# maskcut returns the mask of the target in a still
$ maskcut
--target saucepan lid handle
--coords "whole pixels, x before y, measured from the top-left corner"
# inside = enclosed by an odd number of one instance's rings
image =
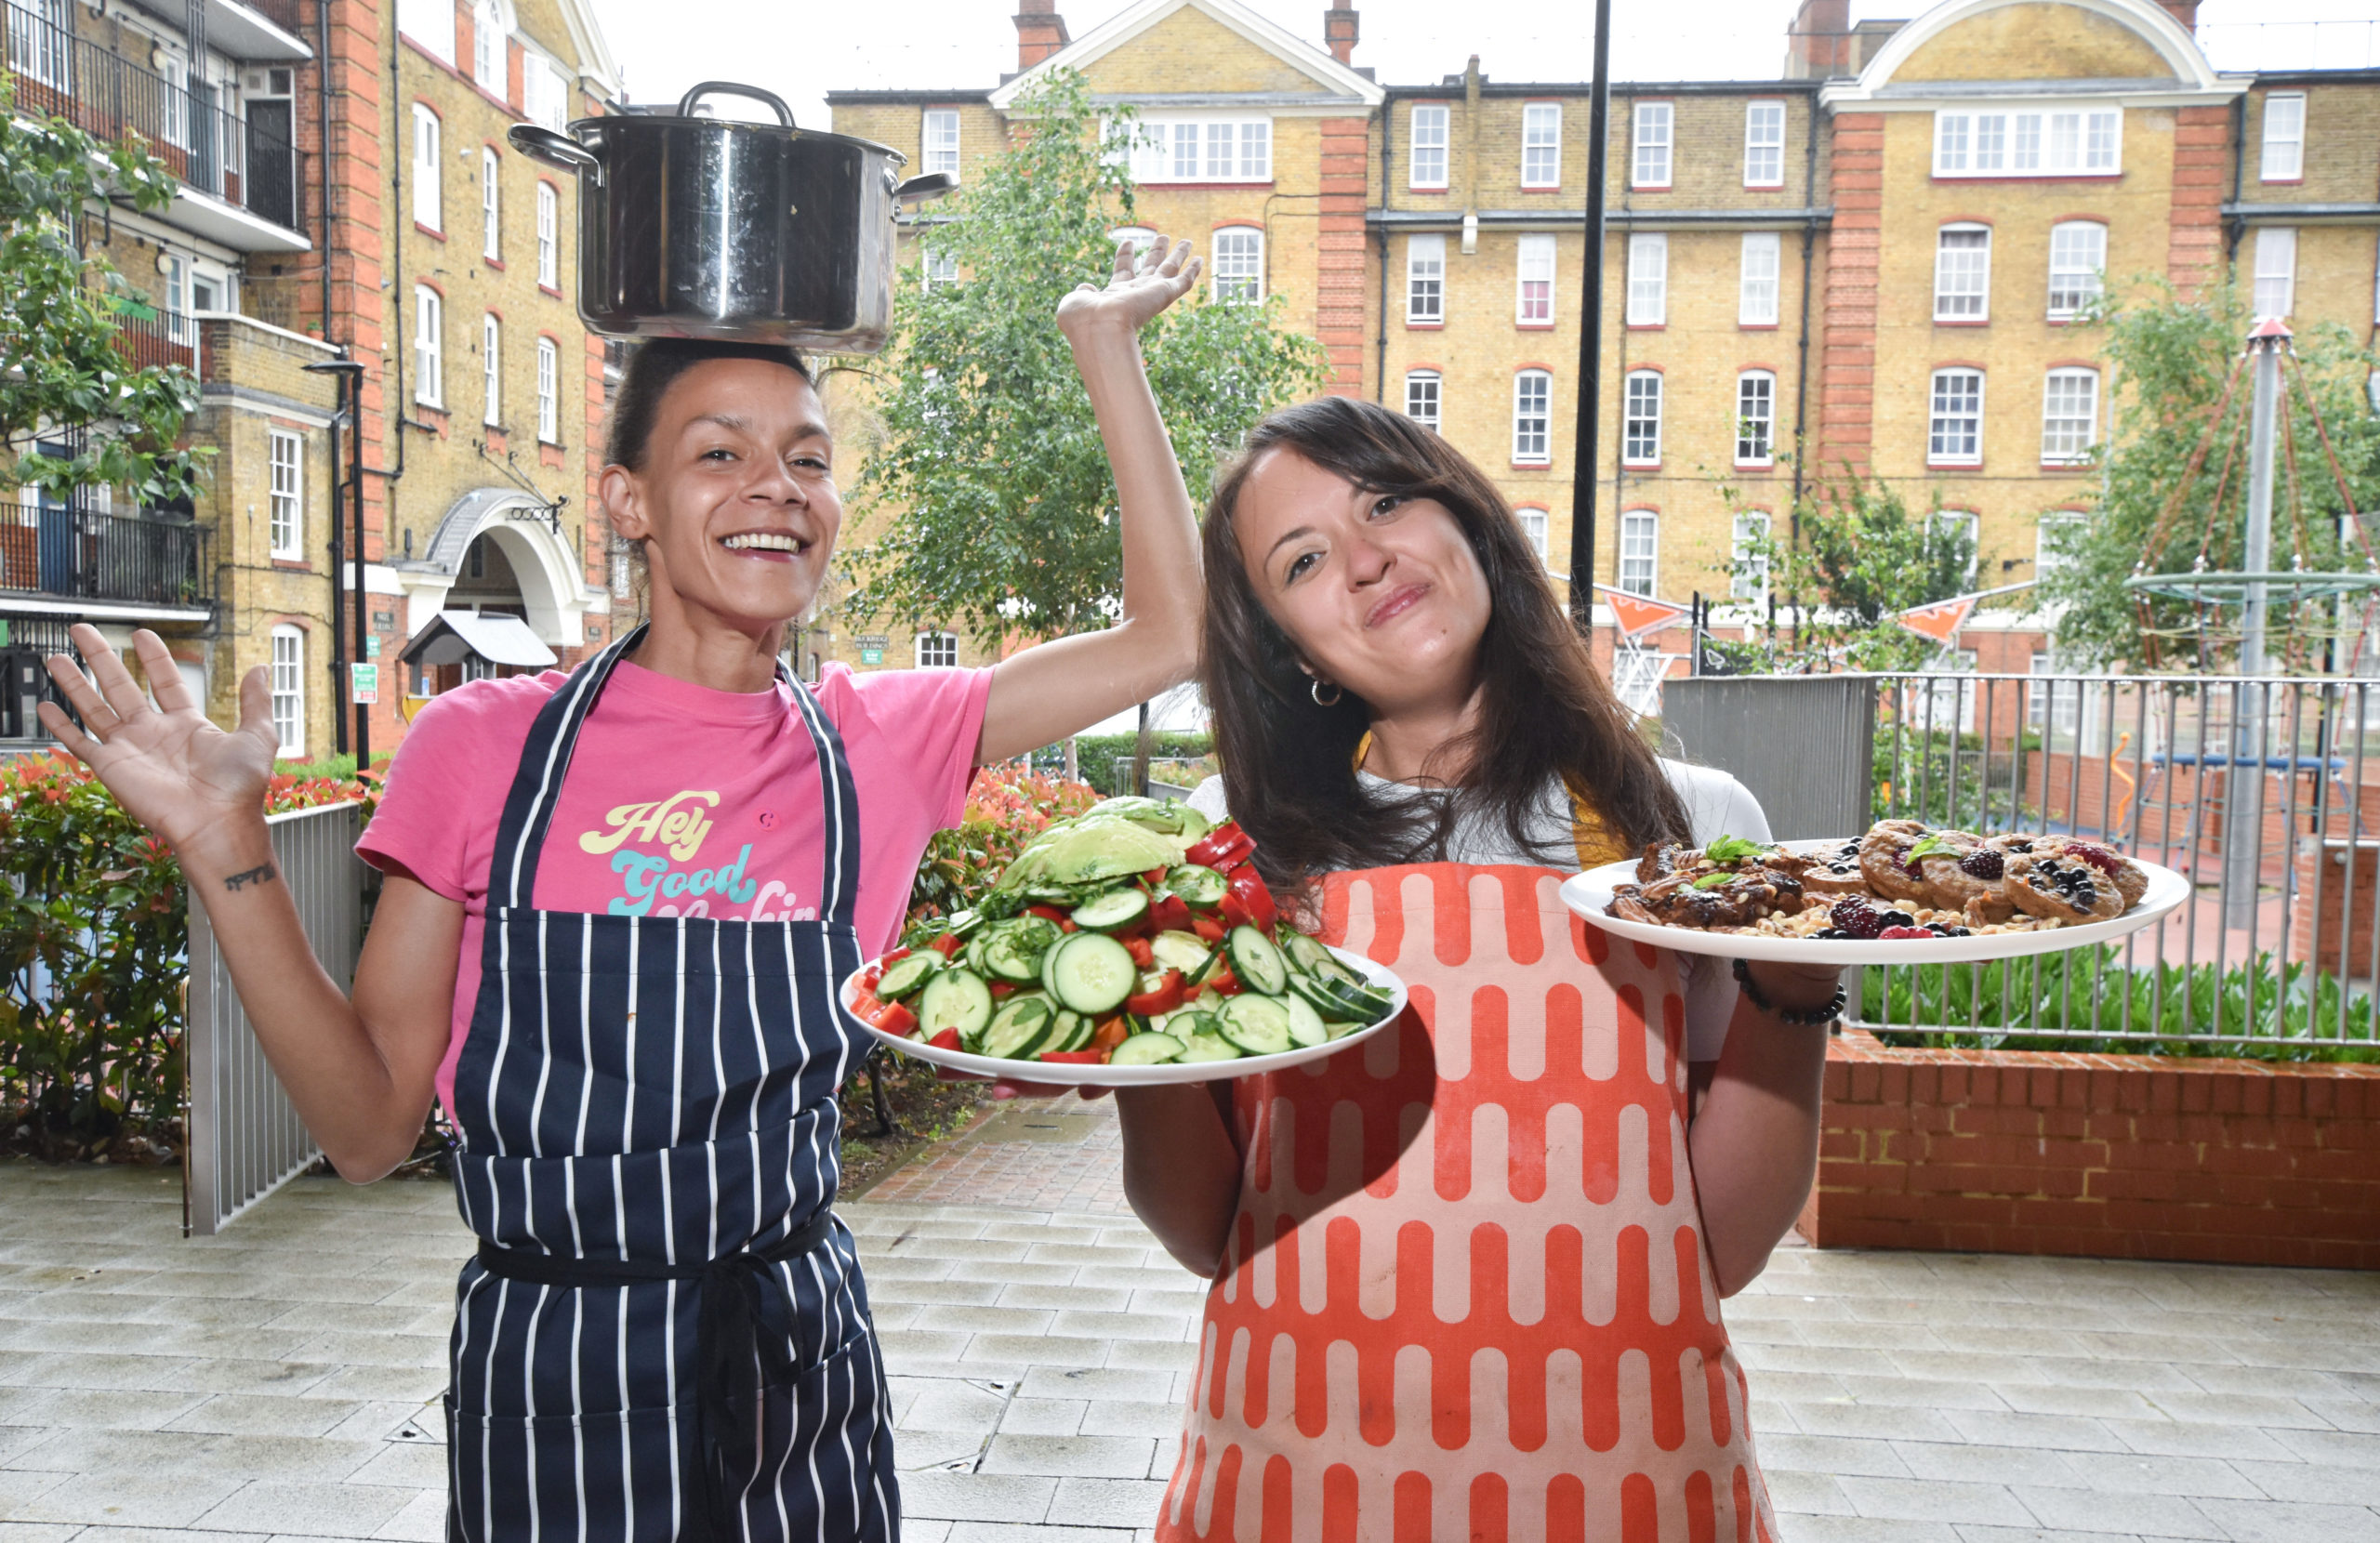
[[[959,185],[958,178],[946,173],[927,173],[900,182],[892,189],[892,198],[900,204],[914,204],[940,198],[956,191]]]
[[[696,85],[684,95],[679,105],[678,116],[693,117],[697,101],[707,94],[717,93],[740,96],[766,104],[773,110],[782,125],[789,129],[796,126],[794,115],[786,102],[780,98],[765,89],[747,85],[718,81],[707,81]]]
[[[559,168],[575,172],[582,170],[601,170],[601,160],[573,137],[536,125],[522,124],[511,126],[506,138],[516,150]]]

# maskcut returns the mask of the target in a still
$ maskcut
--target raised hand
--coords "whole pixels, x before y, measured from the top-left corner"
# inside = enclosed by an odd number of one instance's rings
[[[55,704],[44,700],[37,708],[43,723],[66,749],[88,765],[129,814],[177,850],[243,820],[261,821],[264,795],[279,744],[270,716],[270,691],[264,667],[253,668],[242,681],[240,727],[229,734],[212,723],[192,699],[166,646],[153,631],[138,630],[133,640],[156,698],[154,706],[95,627],[78,623],[69,634],[91,672],[88,679],[68,655],[53,655],[46,662],[52,679],[84,720],[81,729]]]
[[[1203,261],[1191,256],[1188,241],[1174,243],[1161,235],[1138,254],[1130,241],[1119,242],[1110,277],[1104,288],[1086,282],[1061,300],[1056,316],[1061,328],[1072,339],[1104,324],[1136,331],[1196,285]]]

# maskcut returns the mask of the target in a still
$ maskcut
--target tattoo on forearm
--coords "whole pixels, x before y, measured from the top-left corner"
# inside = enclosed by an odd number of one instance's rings
[[[245,871],[228,876],[224,880],[224,886],[227,890],[237,891],[254,884],[259,885],[271,880],[276,877],[276,869],[268,863]]]

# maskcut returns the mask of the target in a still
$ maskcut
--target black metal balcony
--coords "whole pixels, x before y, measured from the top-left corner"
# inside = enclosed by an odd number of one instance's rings
[[[18,112],[60,117],[101,138],[115,142],[137,133],[186,185],[302,235],[304,160],[281,125],[239,116],[216,105],[211,91],[196,92],[91,43],[35,13],[12,4],[6,7],[6,66],[12,79]]]
[[[210,603],[212,571],[206,560],[207,532],[193,524],[147,518],[129,518],[56,505],[45,499],[41,507],[0,511],[0,590],[64,598],[201,609]]]
[[[195,319],[172,311],[160,311],[149,316],[121,315],[117,320],[119,349],[135,368],[178,365],[195,372],[199,369],[199,326]]]

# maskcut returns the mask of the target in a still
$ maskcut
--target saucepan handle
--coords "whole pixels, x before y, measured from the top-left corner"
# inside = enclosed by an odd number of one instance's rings
[[[937,172],[924,174],[901,181],[892,191],[892,196],[896,203],[906,205],[919,204],[941,198],[956,191],[959,185],[958,178],[949,174]]]
[[[698,100],[707,94],[718,93],[740,96],[764,103],[772,109],[783,125],[789,128],[796,127],[794,116],[787,103],[777,96],[764,89],[747,85],[717,81],[707,81],[696,85],[684,95],[679,105],[678,115],[690,118]]]
[[[582,170],[600,170],[602,161],[575,139],[540,125],[522,124],[510,127],[506,138],[516,150],[559,168],[575,172]]]

